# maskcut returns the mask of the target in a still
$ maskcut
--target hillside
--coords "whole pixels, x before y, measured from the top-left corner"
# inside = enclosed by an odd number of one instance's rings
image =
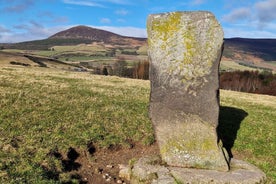
[[[51,58],[44,57],[19,53],[12,53],[0,51],[0,67],[13,67],[15,68],[24,66],[25,67],[38,67],[53,68],[62,70],[77,71],[83,71],[82,67],[80,67],[71,63],[67,63]]]
[[[117,34],[115,34],[111,32],[97,29],[85,26],[77,26],[57,33],[49,37],[49,39],[57,39],[55,38],[62,39],[70,39],[74,38],[77,39],[82,38],[80,39],[85,39],[93,41],[103,42],[107,42],[111,40],[111,38],[116,37],[118,38],[123,37]]]
[[[233,59],[237,59],[242,60],[242,56],[250,55],[251,56],[257,58],[259,58],[265,61],[276,61],[276,39],[255,39],[237,38],[234,38],[230,39],[225,39],[225,45],[224,43],[225,49],[225,56],[229,57]]]
[[[0,44],[0,49],[10,49],[33,50],[47,50],[52,47],[55,46],[78,45],[76,44],[89,44],[95,42],[120,46],[143,46],[146,42],[146,38],[142,38],[130,37],[123,36],[107,31],[89,27],[85,26],[76,26],[63,31],[57,33],[53,35],[46,39],[40,40],[30,41],[11,44]]]
[[[146,38],[139,38],[122,36],[108,31],[93,28],[85,26],[77,26],[57,33],[46,39],[12,44],[0,44],[0,49],[17,49],[31,51],[37,51],[36,54],[40,54],[43,50],[43,56],[58,58],[68,61],[82,61],[80,60],[90,61],[94,60],[95,56],[122,57],[127,58],[128,61],[137,61],[142,58],[132,56],[139,55],[147,56],[147,42]],[[224,49],[221,67],[222,65],[223,70],[238,70],[267,69],[274,71],[276,71],[276,39],[256,39],[234,38],[224,40]],[[88,46],[80,51],[77,47],[82,44]],[[61,51],[59,52],[45,52],[54,49]],[[92,50],[92,46],[97,50]],[[61,46],[67,47],[62,49]],[[147,58],[144,56],[143,60]],[[69,48],[75,48],[72,50]]]
[[[148,114],[150,87],[149,81],[128,79],[111,76],[92,75],[88,72],[79,73],[42,67],[20,67],[4,66],[0,64],[0,166],[0,183],[6,184],[11,183],[104,183],[103,174],[109,174],[114,178],[118,179],[118,164],[127,164],[131,161],[146,155],[158,153],[157,146],[154,142],[154,134]],[[276,183],[275,155],[276,151],[275,137],[276,97],[272,96],[251,94],[221,90],[220,97],[221,108],[220,113],[220,131],[225,130],[225,134],[233,147],[232,151],[235,158],[245,160],[256,165],[267,174],[269,183]],[[113,180],[108,183],[115,184],[117,180]]]

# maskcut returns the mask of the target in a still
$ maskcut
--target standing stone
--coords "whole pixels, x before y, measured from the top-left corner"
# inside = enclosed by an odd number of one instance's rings
[[[216,128],[218,124],[219,106],[218,94],[219,90],[218,70],[222,52],[223,42],[223,30],[213,15],[209,12],[197,11],[199,12],[178,12],[150,15],[147,23],[150,65],[151,94],[150,99],[150,117],[154,126],[156,139],[159,145],[162,160],[171,166],[197,168],[220,170],[228,170],[228,164],[222,149],[218,147],[217,140]]]

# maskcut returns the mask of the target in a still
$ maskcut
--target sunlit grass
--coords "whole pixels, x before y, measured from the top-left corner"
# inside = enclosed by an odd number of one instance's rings
[[[19,67],[15,68],[1,67],[0,73],[0,183],[57,183],[62,182],[48,177],[42,166],[46,165],[58,173],[62,173],[62,164],[57,160],[48,156],[50,151],[57,150],[63,154],[70,147],[86,150],[87,144],[91,142],[101,149],[116,146],[128,148],[132,142],[147,145],[154,141],[152,126],[148,117],[148,106],[150,85],[149,81],[126,79],[116,77],[92,75],[88,73],[69,72],[44,68],[27,68]],[[276,162],[275,132],[276,126],[275,122],[276,116],[276,97],[226,91],[221,91],[221,105],[243,110],[248,114],[241,123],[233,149],[234,154],[261,168],[267,175],[270,182],[276,181],[276,172],[275,168]]]
[[[275,183],[276,181],[276,134],[276,96],[261,95],[245,93],[229,91],[225,91],[221,90],[221,105],[236,108],[244,111],[248,114],[241,123],[233,149],[237,156],[241,159],[245,160],[252,163],[257,166],[267,174],[268,178],[268,183]]]

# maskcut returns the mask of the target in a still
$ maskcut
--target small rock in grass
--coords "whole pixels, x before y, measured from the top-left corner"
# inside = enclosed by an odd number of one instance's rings
[[[125,165],[119,164],[119,169],[120,169],[119,173],[119,177],[122,178],[127,179],[125,180],[130,180],[131,176],[131,168],[130,167]]]
[[[122,184],[123,182],[123,181],[119,179],[118,181],[117,179],[117,183],[119,184]]]

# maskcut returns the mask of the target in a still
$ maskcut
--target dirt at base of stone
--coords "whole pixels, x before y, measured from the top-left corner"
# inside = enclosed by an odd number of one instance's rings
[[[109,149],[99,149],[93,148],[93,152],[91,147],[88,147],[88,150],[83,150],[75,148],[69,148],[67,153],[53,153],[55,157],[59,157],[65,163],[63,164],[68,164],[66,168],[70,168],[56,178],[58,181],[64,175],[62,174],[70,175],[72,179],[77,180],[78,183],[87,184],[129,184],[129,181],[119,176],[119,172],[121,165],[128,165],[130,160],[137,160],[144,155],[151,155],[158,154],[159,150],[157,144],[154,144],[150,146],[145,146],[136,144],[131,148],[121,148],[121,147]],[[78,164],[77,168],[70,167],[75,165]],[[70,183],[70,181],[67,182]]]

